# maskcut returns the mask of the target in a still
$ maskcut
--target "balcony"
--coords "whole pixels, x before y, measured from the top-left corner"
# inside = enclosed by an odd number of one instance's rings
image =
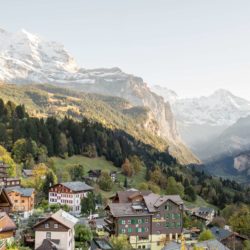
[[[104,219],[104,220],[107,224],[112,225],[115,223],[111,220],[107,218]]]

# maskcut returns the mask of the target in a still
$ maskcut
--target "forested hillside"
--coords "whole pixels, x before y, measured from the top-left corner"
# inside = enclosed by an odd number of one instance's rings
[[[39,118],[30,117],[23,105],[16,105],[9,101],[5,103],[0,99],[0,144],[6,148],[11,153],[14,160],[24,168],[33,168],[36,164],[43,163],[48,163],[48,157],[57,156],[61,158],[65,158],[75,155],[82,155],[91,158],[102,156],[113,162],[115,166],[119,168],[124,175],[130,178],[137,175],[143,165],[146,167],[146,172],[137,187],[142,190],[150,189],[157,193],[178,194],[188,201],[195,202],[197,195],[201,196],[208,202],[222,208],[229,204],[242,202],[249,203],[250,201],[249,189],[245,189],[234,181],[224,180],[215,178],[208,175],[194,167],[188,167],[177,164],[176,160],[168,152],[162,152],[157,149],[138,140],[124,131],[116,129],[109,129],[105,127],[100,123],[83,118],[82,121],[75,121],[68,117],[58,120],[55,117]]]
[[[7,102],[9,100],[17,104],[24,104],[27,110],[32,117],[42,117],[55,116],[60,119],[63,119],[65,115],[75,120],[80,121],[84,118],[96,122],[100,123],[105,127],[111,129],[123,130],[124,131],[136,139],[152,146],[163,152],[167,151],[171,148],[170,154],[179,162],[183,164],[189,163],[189,157],[184,153],[185,149],[181,150],[173,147],[173,143],[165,138],[166,139],[159,138],[159,126],[151,112],[148,108],[134,106],[124,99],[117,97],[105,96],[94,94],[88,94],[80,92],[72,91],[48,85],[33,85],[19,86],[8,84],[0,84],[0,98]]]

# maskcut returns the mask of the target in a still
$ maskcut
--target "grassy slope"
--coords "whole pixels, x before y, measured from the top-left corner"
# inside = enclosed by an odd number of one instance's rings
[[[122,190],[125,177],[120,173],[120,169],[116,168],[113,164],[113,163],[108,161],[103,158],[100,157],[96,158],[89,158],[82,156],[75,156],[64,159],[56,157],[52,157],[51,160],[53,160],[55,168],[57,173],[67,170],[70,165],[79,164],[83,165],[84,166],[85,174],[87,177],[87,172],[91,169],[101,169],[105,171],[105,170],[109,172],[114,170],[118,172],[117,178],[118,180],[118,184],[116,183],[113,188],[114,189],[110,192],[106,192],[99,190],[98,186],[96,185],[95,187],[96,191],[100,191],[104,197],[109,197],[117,191]],[[143,168],[141,172],[137,175],[132,177],[133,178],[128,178],[128,182],[131,187],[138,187],[138,184],[145,181],[146,168]]]
[[[108,172],[114,170],[118,172],[117,178],[119,182],[115,184],[111,192],[106,192],[99,189],[98,185],[95,185],[95,191],[101,193],[104,198],[108,198],[112,196],[117,191],[123,190],[123,185],[125,177],[121,174],[120,169],[116,168],[113,163],[108,161],[103,158],[89,158],[82,156],[75,156],[65,159],[56,157],[52,157],[53,162],[57,172],[61,171],[66,170],[68,166],[76,164],[82,164],[85,170],[85,174],[87,177],[87,172],[91,169],[100,169],[108,171]],[[128,183],[130,187],[138,188],[139,184],[146,181],[145,179],[146,173],[146,168],[143,168],[141,172],[137,175],[133,176],[132,178],[128,178]],[[185,205],[188,207],[212,207],[216,209],[216,207],[208,203],[203,199],[199,196],[197,196],[197,200],[193,203],[185,201]]]

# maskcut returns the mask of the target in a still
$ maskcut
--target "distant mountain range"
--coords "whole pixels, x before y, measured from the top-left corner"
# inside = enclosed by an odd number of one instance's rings
[[[126,112],[133,115],[142,107],[146,108],[148,118],[144,125],[143,129],[151,133],[152,136],[160,137],[166,141],[170,153],[178,159],[182,163],[199,163],[198,159],[191,152],[183,143],[177,130],[176,122],[169,103],[164,102],[163,98],[152,92],[142,78],[125,73],[118,68],[104,69],[105,68],[89,70],[79,67],[74,59],[65,49],[62,45],[55,42],[46,41],[35,35],[23,30],[14,34],[4,30],[0,30],[0,80],[4,83],[12,83],[21,85],[28,84],[52,84],[58,87],[67,88],[79,92],[91,93],[122,98],[128,101],[131,109]]]
[[[165,101],[169,101],[172,106],[173,112],[177,120],[178,128],[182,138],[198,157],[203,160],[208,171],[213,174],[226,177],[234,177],[243,182],[250,182],[250,159],[249,155],[250,149],[250,101],[244,99],[236,96],[226,90],[221,89],[216,91],[212,95],[204,97],[183,99],[179,98],[177,94],[169,89],[158,86],[151,88],[154,92],[163,96]]]

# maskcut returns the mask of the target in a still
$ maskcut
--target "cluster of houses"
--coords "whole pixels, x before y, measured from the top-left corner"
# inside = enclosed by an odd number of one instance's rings
[[[77,219],[81,214],[81,206],[84,205],[84,199],[89,192],[93,192],[93,188],[84,182],[76,181],[73,182],[65,182],[59,183],[49,188],[48,199],[49,204],[54,204],[67,205],[69,208],[69,213],[62,210],[45,215],[37,219],[32,228],[35,235],[30,238],[30,248],[38,250],[71,250],[75,249],[75,224],[82,223],[94,230],[99,238],[94,238],[90,244],[90,250],[108,250],[113,248],[108,239],[111,236],[125,235],[131,245],[135,249],[169,250],[184,249],[193,249],[194,244],[201,249],[211,249],[226,250],[236,246],[242,245],[246,238],[228,229],[224,229],[216,227],[209,228],[216,239],[199,243],[197,243],[198,236],[201,230],[197,228],[184,229],[183,222],[184,213],[189,215],[192,219],[201,221],[205,227],[211,223],[216,214],[215,208],[187,208],[179,195],[162,195],[156,194],[150,191],[141,191],[133,189],[118,192],[110,198],[108,205],[105,208],[105,218],[96,218],[92,217],[88,219],[82,220]],[[7,244],[14,240],[17,228],[12,216],[18,214],[27,219],[33,212],[35,203],[35,190],[31,188],[24,188],[20,186],[20,180],[17,178],[7,178],[7,165],[0,163],[0,178],[1,182],[0,189],[0,250],[4,250]],[[92,178],[92,182],[101,175],[101,171],[90,171],[88,178]],[[32,171],[25,171],[24,175],[28,177],[32,176]],[[115,173],[110,173],[115,178]]]

